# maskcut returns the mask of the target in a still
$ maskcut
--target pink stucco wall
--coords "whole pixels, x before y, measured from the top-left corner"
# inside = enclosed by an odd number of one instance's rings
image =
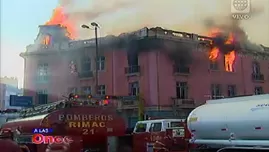
[[[176,81],[187,81],[189,85],[189,97],[194,99],[198,102],[203,102],[207,99],[206,95],[210,95],[211,91],[210,88],[211,84],[222,84],[223,95],[226,95],[227,85],[237,85],[237,94],[253,94],[254,90],[254,86],[262,86],[265,92],[269,93],[269,62],[264,60],[260,60],[261,70],[265,78],[265,82],[259,83],[253,82],[251,78],[252,70],[252,63],[253,59],[250,57],[240,57],[238,54],[235,63],[235,72],[224,72],[224,65],[223,56],[220,54],[218,61],[221,69],[218,71],[213,71],[209,70],[209,61],[206,53],[198,51],[193,51],[193,59],[190,67],[192,72],[188,75],[174,75],[173,70],[173,63],[169,57],[162,51],[153,50],[150,52],[144,52],[139,54],[139,64],[141,67],[141,71],[139,75],[131,76],[125,75],[124,68],[128,66],[126,50],[112,50],[104,53],[106,58],[105,69],[104,71],[99,72],[99,83],[108,86],[106,91],[108,95],[128,95],[129,84],[130,82],[139,81],[140,86],[140,90],[143,94],[147,105],[152,106],[159,105],[164,106],[173,104],[172,103],[171,97],[176,97]],[[70,87],[75,87],[90,86],[94,87],[94,78],[82,79],[75,75],[72,75],[69,71],[69,59],[63,55],[48,55],[46,56],[30,56],[26,58],[25,67],[25,88],[29,90],[34,91],[41,89],[47,89],[51,100],[56,100],[62,96],[68,94],[67,89]],[[50,76],[48,84],[36,84],[35,81],[37,65],[40,62],[48,62],[51,76]],[[32,95],[34,94],[29,92],[25,95]]]

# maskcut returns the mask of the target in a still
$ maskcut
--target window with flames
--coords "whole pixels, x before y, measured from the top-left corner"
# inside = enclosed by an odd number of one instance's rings
[[[45,45],[50,45],[51,40],[51,36],[50,35],[46,35],[44,38],[42,43]]]

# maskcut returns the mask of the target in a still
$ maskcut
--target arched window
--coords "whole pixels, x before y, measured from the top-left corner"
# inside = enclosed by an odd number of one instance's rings
[[[43,39],[43,44],[46,45],[50,45],[51,40],[51,36],[50,35],[46,35]]]

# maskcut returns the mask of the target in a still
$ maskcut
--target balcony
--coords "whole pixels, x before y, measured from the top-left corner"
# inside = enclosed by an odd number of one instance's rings
[[[126,67],[125,70],[125,74],[129,76],[132,75],[130,76],[134,75],[137,75],[137,77],[140,73],[140,66],[136,65],[134,65],[132,66]]]
[[[252,74],[252,80],[255,81],[262,82],[266,79],[264,79],[264,75],[263,74],[253,73]]]
[[[138,101],[136,100],[123,100],[119,102],[118,103],[118,110],[135,109],[139,108],[138,107]]]
[[[186,66],[174,66],[173,72],[175,73],[173,74],[180,75],[189,75],[190,73],[190,67]]]
[[[173,102],[173,106],[181,109],[194,109],[196,106],[194,99],[184,99],[172,98]]]
[[[79,78],[92,78],[94,76],[92,71],[83,71],[79,73]]]

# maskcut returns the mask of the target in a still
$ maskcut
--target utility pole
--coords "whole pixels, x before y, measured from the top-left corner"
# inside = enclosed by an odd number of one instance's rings
[[[138,100],[138,119],[139,121],[143,121],[144,119],[144,99],[142,95],[140,94],[139,93]]]
[[[95,51],[95,93],[97,96],[98,92],[98,82],[99,78],[98,71],[99,66],[98,62],[99,58],[99,53],[98,55],[99,51],[98,38],[98,33],[97,35],[99,26],[97,23],[93,22],[92,21],[91,26],[93,26],[95,31],[95,48],[96,46]],[[84,28],[93,30],[91,29],[93,28],[91,28],[87,25],[83,24],[81,27]]]
[[[98,65],[99,56],[98,51],[99,53],[98,40],[97,30],[98,26],[97,24],[95,25],[94,26],[92,22],[92,24],[95,28],[95,43],[96,47],[95,54],[95,66],[96,64],[95,71],[95,93],[97,96],[98,92],[98,83],[99,77],[98,73],[99,63]]]

